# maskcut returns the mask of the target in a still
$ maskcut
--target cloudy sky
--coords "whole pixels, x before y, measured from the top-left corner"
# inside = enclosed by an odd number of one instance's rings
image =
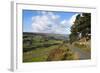
[[[23,10],[23,32],[29,32],[44,33],[49,33],[64,34],[70,34],[70,27],[74,24],[72,23],[76,20],[75,19],[78,14],[79,13],[71,12],[60,12],[56,11],[58,12],[48,11],[43,11],[29,10]]]

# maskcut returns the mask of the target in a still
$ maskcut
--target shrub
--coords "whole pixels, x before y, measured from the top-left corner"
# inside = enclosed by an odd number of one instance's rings
[[[66,60],[72,60],[76,59],[75,54],[69,49],[55,49],[51,50],[48,56],[47,61],[53,61]]]

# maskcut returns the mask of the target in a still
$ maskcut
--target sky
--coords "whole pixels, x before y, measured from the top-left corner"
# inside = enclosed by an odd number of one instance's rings
[[[71,29],[69,28],[73,25],[73,21],[74,23],[76,16],[80,13],[72,12],[65,12],[55,11],[57,12],[53,11],[47,11],[33,10],[23,10],[22,18],[23,26],[23,32],[28,32],[43,33],[48,33],[63,34],[70,34],[71,32],[70,31]]]

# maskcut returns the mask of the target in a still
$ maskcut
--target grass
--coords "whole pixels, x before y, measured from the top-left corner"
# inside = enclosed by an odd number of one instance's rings
[[[53,45],[49,47],[47,47],[37,48],[37,49],[29,51],[30,52],[25,52],[23,55],[23,62],[35,62],[48,61],[53,61],[66,60],[75,60],[79,58],[77,57],[76,57],[75,53],[74,53],[70,50],[68,49],[67,45],[64,45],[59,48],[61,49],[57,48],[60,46],[58,45]],[[54,55],[55,55],[55,56],[54,57]]]
[[[87,52],[91,52],[91,47],[89,45],[81,44],[81,45],[77,42],[78,43],[74,43],[74,46],[83,50]]]
[[[64,44],[64,45],[61,46],[61,48],[58,48],[51,50],[48,56],[47,61],[53,61],[66,60],[74,60],[78,59],[78,55],[76,58],[75,52],[74,54],[67,46],[67,45]]]
[[[73,60],[78,59],[78,55],[77,57],[76,54],[71,51],[68,47],[66,43],[65,42],[62,46],[63,40],[57,40],[53,39],[45,40],[46,39],[39,36],[36,37],[32,39],[34,40],[31,40],[32,43],[31,44],[23,43],[23,61],[24,63],[29,62],[37,62],[48,61],[52,61],[67,60]],[[27,39],[26,37],[25,40]],[[28,38],[29,40],[29,37]]]
[[[45,54],[44,56],[40,56],[35,58],[32,58],[32,62],[37,62],[46,61],[47,57]]]
[[[23,62],[28,62],[26,61],[31,62],[35,62],[42,61],[46,61],[47,58],[50,51],[55,48],[57,47],[57,45],[53,45],[53,46],[46,48],[48,47],[42,47],[41,49],[41,47],[34,50],[28,51],[30,52],[25,52],[23,55]],[[27,55],[27,53],[28,53],[28,54]],[[34,57],[33,58],[33,56],[34,56]],[[29,58],[30,57],[32,58]],[[27,61],[27,59],[28,59],[28,60]],[[29,61],[29,59],[30,59],[30,60]]]

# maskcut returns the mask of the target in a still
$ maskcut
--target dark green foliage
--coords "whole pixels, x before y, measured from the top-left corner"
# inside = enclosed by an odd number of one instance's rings
[[[79,34],[81,34],[81,38],[86,37],[87,39],[87,36],[90,40],[91,28],[91,14],[89,13],[81,13],[83,14],[78,14],[76,17],[76,19],[74,23],[71,28],[70,40],[71,44],[72,42],[77,40],[78,38],[79,40]]]
[[[77,36],[78,35],[72,34],[69,35],[70,40],[70,44],[71,43],[77,40],[78,39]]]

